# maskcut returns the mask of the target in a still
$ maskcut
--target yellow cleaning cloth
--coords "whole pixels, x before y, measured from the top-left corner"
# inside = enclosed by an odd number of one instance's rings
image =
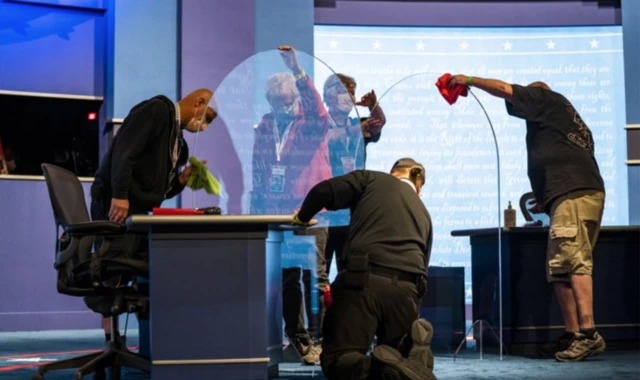
[[[187,182],[188,187],[194,190],[198,190],[204,188],[207,193],[212,194],[221,195],[221,186],[219,182],[209,171],[199,159],[194,156],[189,158],[189,162],[193,168],[193,170]]]

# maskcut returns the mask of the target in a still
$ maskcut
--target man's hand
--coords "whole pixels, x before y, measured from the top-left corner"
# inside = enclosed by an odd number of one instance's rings
[[[126,199],[116,199],[112,199],[109,214],[109,220],[113,222],[120,223],[124,223],[128,215],[129,205],[129,201]]]
[[[300,75],[303,71],[299,64],[296,52],[294,48],[290,46],[283,45],[278,47],[281,56],[286,66],[291,70],[294,75]]]
[[[362,96],[360,101],[356,103],[356,105],[361,106],[368,107],[370,110],[377,105],[377,97],[374,91],[373,90],[369,92]]]
[[[382,128],[384,124],[381,120],[374,118],[369,118],[361,122],[361,131],[365,137],[369,137],[372,135],[376,135],[380,133]]]
[[[454,75],[449,78],[447,82],[450,88],[454,88],[457,84],[458,85],[468,86],[468,79],[469,77],[465,75]]]
[[[292,225],[307,227],[310,226],[317,224],[317,220],[316,219],[312,219],[307,223],[305,223],[299,220],[298,215],[299,211],[298,209],[293,212],[292,216],[293,218]]]
[[[180,174],[178,178],[179,181],[182,186],[186,185],[193,171],[193,167],[191,166],[187,166]],[[206,167],[207,163],[207,159],[204,159],[200,162],[202,162],[205,167]]]

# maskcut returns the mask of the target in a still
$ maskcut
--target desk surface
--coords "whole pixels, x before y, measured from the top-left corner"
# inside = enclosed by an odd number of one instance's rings
[[[156,226],[192,226],[215,225],[239,225],[272,224],[279,225],[292,223],[292,215],[172,215],[133,215],[127,219],[126,223],[129,228],[141,228]]]
[[[497,234],[498,230],[497,226],[492,228],[462,230],[457,230],[451,231],[451,236],[477,236]],[[523,234],[548,233],[550,227],[525,227],[505,228],[501,228],[503,234],[509,233],[512,234]],[[640,226],[603,226],[600,232],[640,232]]]

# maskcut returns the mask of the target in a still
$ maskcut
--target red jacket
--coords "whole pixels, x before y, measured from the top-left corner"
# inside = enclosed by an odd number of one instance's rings
[[[253,188],[251,202],[251,214],[289,214],[299,207],[310,189],[321,181],[331,178],[331,169],[325,136],[330,127],[330,118],[319,94],[309,77],[296,81],[300,96],[301,104],[282,148],[279,163],[276,155],[275,118],[271,113],[264,115],[260,123],[255,129],[255,138],[253,152]],[[283,191],[272,191],[273,166],[281,166],[285,169]]]

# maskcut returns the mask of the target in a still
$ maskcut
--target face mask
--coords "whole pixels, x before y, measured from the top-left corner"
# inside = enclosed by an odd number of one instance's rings
[[[346,113],[350,113],[354,106],[354,102],[350,94],[349,93],[345,93],[343,94],[339,94],[335,97],[337,97],[336,107],[342,111]]]
[[[206,107],[205,110],[199,118],[194,115],[188,123],[186,127],[187,130],[191,132],[195,132],[204,131],[208,128],[208,124],[205,120],[206,111]],[[197,115],[197,111],[196,109],[196,113]]]
[[[296,114],[298,110],[298,101],[296,101],[288,106],[271,106],[272,113],[274,114],[275,118],[281,121],[288,121],[292,119]]]
[[[207,129],[208,125],[207,123],[197,119],[196,117],[193,117],[188,123],[186,127],[187,130],[191,132],[196,132],[203,131]]]

